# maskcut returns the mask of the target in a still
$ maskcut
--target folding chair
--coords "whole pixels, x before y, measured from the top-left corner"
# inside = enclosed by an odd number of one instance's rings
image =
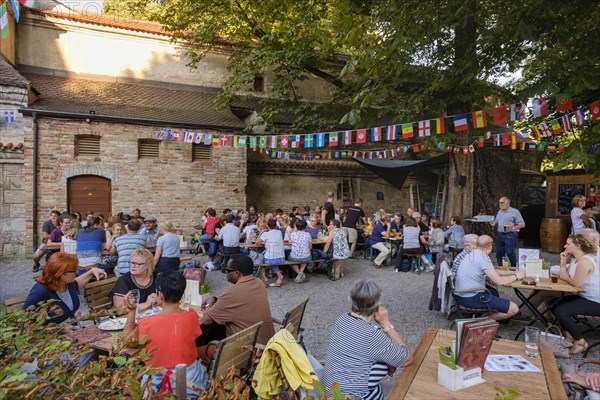
[[[301,325],[306,306],[309,300],[308,298],[302,301],[285,314],[284,318],[281,320],[272,317],[273,322],[279,325],[283,328],[287,327],[289,324],[293,325],[293,329],[289,330],[296,339],[301,331]]]
[[[455,307],[455,311],[459,318],[473,318],[477,317],[486,316],[492,314],[493,310],[488,306],[484,308],[476,308],[466,307],[460,304],[457,300],[462,296],[458,296],[457,293],[466,293],[475,291],[479,291],[483,290],[489,293],[489,289],[484,287],[482,288],[472,288],[468,289],[456,290],[455,287],[454,277],[448,277],[451,285],[452,295]]]
[[[213,379],[217,380],[228,372],[232,365],[242,373],[251,371],[257,337],[260,329],[262,325],[262,321],[247,328],[216,343],[217,347],[208,371],[209,379]]]

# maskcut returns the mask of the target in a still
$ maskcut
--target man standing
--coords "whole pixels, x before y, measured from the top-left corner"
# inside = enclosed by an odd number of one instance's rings
[[[231,256],[226,268],[227,280],[234,285],[226,289],[218,299],[214,297],[208,299],[205,303],[205,310],[203,314],[203,324],[209,325],[215,323],[225,325],[226,338],[261,321],[263,322],[257,340],[258,344],[265,345],[274,334],[274,329],[267,291],[263,283],[252,275],[254,266],[251,258],[243,254],[236,254]]]
[[[323,229],[325,229],[328,227],[331,220],[335,219],[335,211],[333,203],[334,197],[333,192],[327,192],[327,200],[323,206],[321,213],[321,217]]]
[[[114,271],[121,275],[130,271],[130,257],[134,250],[144,248],[146,244],[146,236],[137,233],[140,227],[140,224],[138,220],[132,220],[126,225],[127,234],[126,234],[115,239],[110,250],[111,255],[118,255],[118,261]]]
[[[496,251],[497,265],[502,265],[502,259],[504,255],[508,256],[512,267],[517,267],[517,261],[515,253],[515,249],[519,231],[525,227],[525,223],[521,214],[517,209],[510,207],[510,199],[504,195],[499,201],[500,210],[496,216],[495,220],[490,222],[490,225],[497,228]]]
[[[348,240],[351,245],[350,252],[350,258],[352,258],[355,250],[358,237],[357,231],[356,227],[359,220],[366,225],[367,221],[365,217],[365,214],[362,208],[362,200],[360,197],[355,199],[353,206],[348,207],[346,218],[343,223],[342,229],[347,233]]]
[[[42,230],[43,238],[40,245],[34,254],[33,259],[34,263],[33,270],[34,273],[39,271],[40,267],[40,262],[41,258],[45,255],[48,250],[47,247],[47,243],[53,230],[58,227],[58,218],[60,217],[60,213],[57,209],[50,212],[50,219],[43,223]]]
[[[146,240],[146,246],[155,246],[158,240],[160,228],[159,230],[157,223],[157,218],[153,216],[149,216],[144,219],[144,226],[139,233],[145,236]]]

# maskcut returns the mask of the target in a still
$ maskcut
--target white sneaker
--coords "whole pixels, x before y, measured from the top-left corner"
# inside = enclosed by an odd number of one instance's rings
[[[219,269],[219,267],[215,265],[211,260],[204,265],[204,269],[208,271],[213,271]]]
[[[307,277],[306,276],[304,272],[300,272],[300,283],[301,283],[305,282]]]

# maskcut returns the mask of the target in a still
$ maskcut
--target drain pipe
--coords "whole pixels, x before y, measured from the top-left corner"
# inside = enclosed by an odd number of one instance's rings
[[[32,112],[33,124],[33,180],[32,184],[33,186],[32,190],[33,196],[32,202],[33,206],[32,215],[32,227],[33,251],[35,252],[38,247],[38,228],[37,224],[38,214],[37,210],[38,208],[38,160],[39,147],[38,134],[38,127],[37,112]]]

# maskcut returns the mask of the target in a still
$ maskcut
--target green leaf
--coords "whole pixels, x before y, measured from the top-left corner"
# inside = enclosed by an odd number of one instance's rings
[[[125,365],[127,363],[127,359],[125,357],[121,356],[116,356],[118,357],[114,357],[113,362],[119,366]]]

